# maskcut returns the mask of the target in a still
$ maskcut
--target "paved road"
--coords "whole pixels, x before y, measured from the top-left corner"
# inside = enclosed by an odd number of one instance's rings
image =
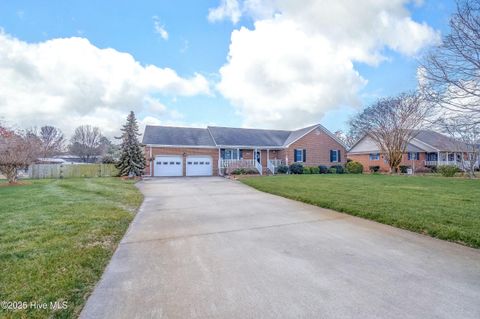
[[[480,318],[480,251],[304,204],[259,192],[239,183],[219,178],[165,178],[142,182],[139,186],[145,197],[145,201],[82,313],[81,318],[354,318]]]

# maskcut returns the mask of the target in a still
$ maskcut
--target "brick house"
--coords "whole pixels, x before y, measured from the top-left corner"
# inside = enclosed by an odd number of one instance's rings
[[[408,166],[415,170],[427,167],[432,167],[442,165],[455,165],[462,168],[462,154],[464,161],[468,160],[468,155],[464,146],[459,142],[449,137],[434,131],[426,130],[419,130],[416,135],[407,146],[407,151],[403,154],[401,165]],[[389,166],[379,148],[370,136],[366,135],[350,148],[347,155],[348,159],[360,162],[363,166],[365,171],[369,171],[369,166],[379,166],[381,172],[389,172]]]
[[[147,163],[145,174],[149,176],[201,176],[220,175],[228,173],[237,168],[248,168],[256,171],[260,174],[274,174],[278,165],[288,165],[295,162],[301,163],[305,166],[345,164],[346,147],[334,135],[321,125],[318,124],[293,131],[218,127],[195,128],[157,126],[146,126],[143,138]]]

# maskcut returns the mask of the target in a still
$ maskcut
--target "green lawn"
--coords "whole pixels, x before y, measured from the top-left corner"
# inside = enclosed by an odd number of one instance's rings
[[[278,175],[265,177],[253,177],[241,179],[243,183],[263,191],[323,207],[328,208],[417,232],[426,234],[443,239],[460,243],[473,247],[480,248],[480,180],[472,180],[453,178],[370,175]]]
[[[88,296],[92,291],[134,215],[142,200],[142,196],[131,181],[125,181],[115,178],[98,178],[80,179],[26,181],[29,185],[13,186],[0,185],[0,301],[23,301],[28,303],[28,310],[10,311],[0,310],[0,318],[72,318],[78,315]],[[30,302],[38,304],[67,301],[67,310],[36,310],[31,307]]]

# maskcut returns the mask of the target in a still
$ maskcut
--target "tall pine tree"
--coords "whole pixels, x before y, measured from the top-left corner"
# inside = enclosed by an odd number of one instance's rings
[[[140,142],[138,140],[138,136],[140,136],[138,125],[133,111],[131,111],[127,118],[127,121],[121,130],[123,132],[121,137],[117,139],[122,139],[120,159],[116,165],[120,172],[120,176],[142,176],[146,165],[146,160],[143,153]]]

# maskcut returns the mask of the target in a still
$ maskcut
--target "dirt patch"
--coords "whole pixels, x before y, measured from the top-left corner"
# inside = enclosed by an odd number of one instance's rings
[[[0,187],[8,187],[21,186],[25,186],[33,184],[30,182],[26,182],[20,181],[22,182],[10,183],[6,182],[2,182],[0,183]]]

